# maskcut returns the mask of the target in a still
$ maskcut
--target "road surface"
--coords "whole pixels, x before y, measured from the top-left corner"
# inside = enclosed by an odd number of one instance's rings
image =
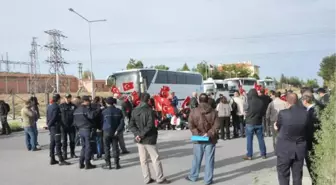
[[[49,166],[49,153],[48,146],[49,136],[47,131],[43,131],[39,133],[39,142],[43,150],[36,152],[28,152],[25,147],[23,133],[14,133],[10,136],[0,136],[0,163],[1,185],[22,185],[26,184],[43,185],[111,185],[123,184],[128,185],[144,185],[136,147],[132,139],[132,135],[128,134],[125,136],[126,144],[131,153],[127,155],[121,156],[121,160],[122,170],[111,170],[107,171],[100,168],[92,170],[80,170],[78,167],[78,159],[73,159],[67,160],[73,164],[69,166]],[[242,158],[245,153],[246,143],[245,139],[240,138],[227,141],[219,141],[216,150],[216,156],[214,182],[221,185],[278,185],[275,168],[276,160],[274,156],[271,138],[266,138],[266,144],[269,154],[266,160],[259,157],[258,141],[254,138],[255,159],[251,161],[243,161]],[[184,178],[188,173],[191,166],[192,158],[192,145],[190,141],[190,133],[187,129],[186,131],[160,131],[158,144],[160,153],[162,160],[164,172],[168,179],[171,180],[173,185],[204,184],[202,179],[203,173],[200,174],[200,180],[195,183],[186,182]],[[305,169],[304,177],[305,185],[310,185],[308,176]],[[101,160],[92,162],[97,165],[102,165],[104,161]],[[76,147],[77,155],[79,155],[80,147]]]

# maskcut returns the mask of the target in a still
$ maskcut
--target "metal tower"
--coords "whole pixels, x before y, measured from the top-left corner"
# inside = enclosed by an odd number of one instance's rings
[[[40,71],[39,70],[38,53],[36,38],[37,39],[36,37],[31,38],[33,39],[31,45],[31,51],[29,52],[31,64],[30,67],[30,84],[29,82],[30,93],[35,94],[38,90],[38,75]]]
[[[53,29],[55,30],[49,30],[44,32],[49,35],[49,42],[45,47],[49,49],[50,53],[49,59],[45,61],[50,64],[50,66],[49,73],[55,75],[55,77],[53,78],[48,80],[46,88],[46,91],[48,91],[49,84],[53,89],[53,91],[59,93],[60,91],[60,85],[65,87],[69,89],[68,81],[61,77],[65,75],[64,64],[68,64],[69,63],[65,62],[62,56],[62,52],[67,51],[69,51],[67,49],[63,48],[63,46],[61,42],[61,39],[66,38],[68,38],[67,37],[63,35],[61,31],[57,30]],[[60,84],[60,78],[63,79]]]

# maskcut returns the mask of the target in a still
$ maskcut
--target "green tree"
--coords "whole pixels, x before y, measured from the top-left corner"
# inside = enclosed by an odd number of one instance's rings
[[[150,67],[156,69],[161,70],[169,70],[169,67],[165,65],[157,65],[153,67],[153,66]]]
[[[318,73],[319,76],[324,80],[324,84],[327,85],[329,85],[330,82],[335,80],[335,76],[336,60],[336,54],[335,54],[328,56],[324,58],[320,64],[320,69]]]
[[[91,71],[90,70],[87,70],[83,71],[82,75],[82,79],[85,80],[91,80]],[[94,73],[92,74],[93,78],[94,80],[95,78]]]
[[[321,128],[315,136],[318,142],[314,147],[315,155],[312,157],[314,158],[313,163],[313,167],[315,170],[315,176],[316,184],[321,185],[329,185],[336,184],[336,168],[334,164],[336,163],[336,136],[335,131],[336,127],[335,122],[336,122],[335,117],[336,98],[334,88],[332,94],[330,98],[330,102],[326,108],[322,111],[321,120]]]
[[[143,62],[139,60],[134,60],[136,59],[131,58],[128,63],[126,67],[126,69],[140,69],[144,68]]]
[[[308,79],[305,84],[305,86],[312,88],[318,88],[319,87],[317,79]]]
[[[189,67],[188,67],[187,63],[184,63],[183,67],[178,71],[190,71]]]
[[[252,73],[250,69],[247,67],[243,65],[229,64],[231,65],[224,65],[222,66],[222,70],[220,70],[228,75],[228,76],[233,77],[240,77],[242,78],[251,76]]]
[[[265,79],[274,79],[272,77],[268,76],[266,76]]]
[[[209,77],[209,70],[207,64],[207,62],[203,61],[202,62],[197,64],[196,67],[193,68],[192,71],[197,72],[198,72],[202,75],[204,80]]]
[[[260,78],[258,74],[254,74],[250,77],[257,79],[255,80],[260,80]]]

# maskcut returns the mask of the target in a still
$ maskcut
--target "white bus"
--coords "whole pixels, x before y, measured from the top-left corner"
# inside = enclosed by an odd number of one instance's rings
[[[276,90],[276,86],[274,80],[272,79],[267,79],[263,80],[258,80],[258,85],[260,85],[264,88],[268,89],[270,92],[270,90],[274,90],[274,91]]]
[[[239,86],[243,86],[242,87],[247,93],[250,89],[254,88],[255,83],[257,83],[257,80],[254,78],[229,78],[224,80],[228,85],[228,86],[230,93],[230,94],[234,92],[232,91],[239,90]]]
[[[174,92],[181,104],[185,98],[192,95],[192,92],[196,92],[199,93],[203,92],[203,82],[202,75],[198,73],[192,72],[186,72],[182,71],[178,72],[174,71],[159,70],[153,69],[133,69],[131,70],[118,71],[107,77],[106,81],[106,85],[111,86],[115,86],[119,88],[121,94],[129,94],[135,91],[142,93],[146,92],[152,95],[158,94],[163,86],[167,86],[170,87],[170,92]],[[135,88],[128,91],[124,91],[123,87],[123,83],[128,83],[132,81]]]
[[[208,78],[207,80],[203,81],[204,89],[204,93],[210,93],[208,92],[213,93],[211,92],[215,93],[217,91],[221,91],[228,90],[227,88],[227,84],[225,87],[225,83],[224,80]]]

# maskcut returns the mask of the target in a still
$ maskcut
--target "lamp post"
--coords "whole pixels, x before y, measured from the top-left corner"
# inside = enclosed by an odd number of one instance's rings
[[[97,22],[103,22],[107,21],[106,19],[96,20],[89,20],[74,10],[75,9],[69,8],[69,11],[74,13],[80,17],[88,23],[89,29],[89,37],[90,53],[90,62],[91,72],[90,76],[91,80],[91,87],[92,89],[91,90],[92,92],[91,95],[93,99],[95,95],[94,92],[94,88],[93,71],[93,67],[92,52],[92,48],[91,31],[91,24]]]

